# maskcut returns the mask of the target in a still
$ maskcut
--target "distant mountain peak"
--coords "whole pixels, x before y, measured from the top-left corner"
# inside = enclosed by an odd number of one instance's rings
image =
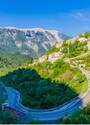
[[[21,54],[25,54],[29,55],[30,54],[32,56],[39,56],[41,55],[51,47],[57,43],[61,43],[61,41],[65,40],[63,39],[68,39],[69,37],[63,34],[58,31],[54,30],[49,30],[41,28],[29,28],[25,29],[13,27],[0,27],[0,49],[1,49],[5,51],[12,51],[19,52]]]

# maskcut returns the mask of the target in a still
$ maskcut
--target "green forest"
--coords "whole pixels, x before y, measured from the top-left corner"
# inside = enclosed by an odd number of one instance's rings
[[[87,80],[86,78],[79,69],[70,67],[70,65],[69,64],[64,62],[64,60],[60,59],[53,64],[49,63],[51,62],[46,62],[43,64],[37,64],[31,67],[28,66],[24,68],[20,68],[16,70],[12,71],[5,75],[1,77],[1,80],[8,86],[12,86],[12,87],[17,89],[21,94],[22,98],[22,103],[27,106],[33,108],[39,109],[43,109],[52,108],[64,103],[67,101],[68,101],[80,94],[85,93],[83,92],[87,91],[88,86],[87,85]]]

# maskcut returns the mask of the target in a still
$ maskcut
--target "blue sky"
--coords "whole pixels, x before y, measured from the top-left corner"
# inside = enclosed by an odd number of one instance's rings
[[[58,30],[68,35],[69,35],[73,36],[90,30],[90,0],[0,0],[0,26],[14,26],[22,28],[33,28],[37,27],[41,28],[52,29]]]

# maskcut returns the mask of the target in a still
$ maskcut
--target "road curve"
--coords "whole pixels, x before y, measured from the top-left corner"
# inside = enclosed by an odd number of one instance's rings
[[[16,110],[21,112],[25,114],[25,118],[28,120],[37,120],[42,122],[46,122],[48,123],[54,121],[56,121],[62,117],[68,114],[69,115],[73,112],[77,110],[79,108],[85,106],[88,101],[89,101],[90,97],[90,73],[88,71],[82,70],[82,71],[85,75],[87,77],[88,83],[88,90],[83,96],[79,96],[64,104],[52,109],[46,110],[36,110],[28,108],[22,105],[21,102],[20,93],[16,90],[10,87],[5,87],[8,95],[8,98],[5,103],[7,103],[10,108],[16,109]]]

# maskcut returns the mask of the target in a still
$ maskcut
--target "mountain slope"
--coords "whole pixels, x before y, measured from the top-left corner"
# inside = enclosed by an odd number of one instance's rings
[[[54,30],[46,30],[38,28],[28,29],[20,29],[12,27],[0,27],[0,49],[6,51],[23,54],[32,56],[37,57],[41,55],[46,51],[52,46],[56,44],[57,43],[59,43],[65,39],[67,39],[69,38],[65,35]]]
[[[14,54],[7,52],[8,53],[1,51],[0,52],[0,68],[12,67],[16,67],[24,65],[29,64],[33,62],[33,60],[30,56],[26,55]]]
[[[90,63],[89,65],[90,59],[90,32],[86,32],[71,39],[63,41],[62,44],[57,44],[52,47],[47,51],[46,51],[44,55],[40,57],[38,61],[41,63],[45,62],[47,60],[53,63],[54,62],[58,59],[63,58],[66,60],[68,60],[70,63],[70,60],[74,62],[73,63],[76,65],[77,63],[77,65],[81,63],[84,63],[87,68],[87,65],[89,70],[90,68]]]

